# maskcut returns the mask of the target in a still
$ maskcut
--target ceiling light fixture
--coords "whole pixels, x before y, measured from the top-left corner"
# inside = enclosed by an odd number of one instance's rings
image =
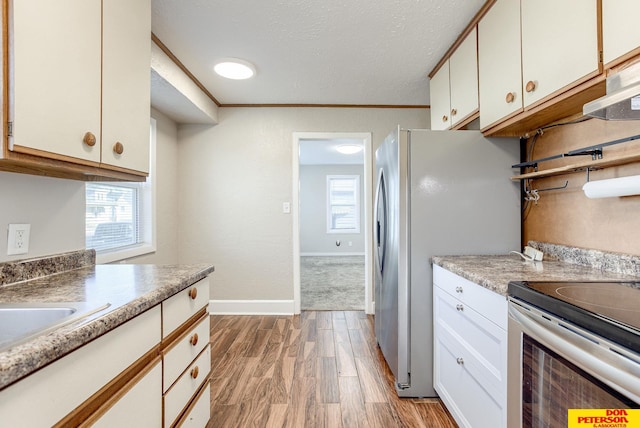
[[[238,58],[225,58],[216,63],[213,70],[219,75],[226,78],[237,80],[247,79],[253,77],[256,73],[255,66],[249,62]]]
[[[350,154],[354,154],[358,153],[363,150],[363,147],[359,145],[351,144],[345,144],[336,147],[336,150],[340,153],[349,155]]]

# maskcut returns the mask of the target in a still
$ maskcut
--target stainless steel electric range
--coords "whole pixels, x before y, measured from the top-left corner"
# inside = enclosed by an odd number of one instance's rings
[[[508,427],[567,426],[568,409],[627,409],[640,407],[640,282],[511,282],[508,287],[509,301],[508,362],[509,366],[508,395]]]

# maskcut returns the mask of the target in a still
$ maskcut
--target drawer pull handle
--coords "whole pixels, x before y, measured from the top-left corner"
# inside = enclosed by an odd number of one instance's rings
[[[456,310],[459,311],[463,311],[464,309],[463,305],[461,304],[457,304],[456,306]]]
[[[451,110],[451,114],[452,116],[456,116],[457,114],[457,108],[456,110],[455,108]]]
[[[189,342],[192,346],[196,346],[198,342],[198,334],[196,333],[194,333],[191,337]]]
[[[190,375],[193,379],[195,379],[197,378],[199,373],[199,369],[198,366],[196,366],[191,370]]]
[[[449,120],[448,116],[444,115],[443,114],[442,120],[443,122],[447,122]]]
[[[457,287],[456,287],[455,291],[458,293],[462,293],[463,291],[463,287],[459,286]]]
[[[196,288],[192,288],[189,292],[189,297],[193,300],[195,300],[197,296],[197,290]]]
[[[458,357],[456,360],[457,364],[462,365],[464,364],[464,361],[462,357]]]
[[[89,132],[86,132],[83,138],[83,142],[88,146],[93,147],[96,143],[96,137],[93,133]]]

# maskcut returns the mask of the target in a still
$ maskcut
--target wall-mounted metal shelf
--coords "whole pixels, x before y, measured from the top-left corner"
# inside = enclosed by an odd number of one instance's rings
[[[594,169],[598,169],[632,163],[640,161],[640,153],[629,154],[609,159],[603,159],[603,147],[614,145],[640,139],[640,134],[634,136],[612,141],[579,149],[573,150],[567,153],[530,161],[511,166],[514,168],[519,167],[533,167],[537,169],[539,163],[555,159],[563,158],[571,156],[590,155],[592,159],[558,167],[542,170],[538,170],[513,176],[511,178],[512,181],[527,179],[541,178]]]

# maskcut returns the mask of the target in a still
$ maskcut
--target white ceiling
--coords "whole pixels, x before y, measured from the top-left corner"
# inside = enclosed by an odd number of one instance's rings
[[[222,104],[338,104],[361,105],[429,105],[428,74],[481,7],[486,0],[176,0],[152,0],[152,31],[208,90]],[[244,81],[225,80],[211,71],[216,60],[226,57],[238,57],[252,62],[257,67],[257,77]]]
[[[341,145],[358,145],[364,148],[363,140],[355,139],[348,139],[301,139],[299,142],[299,163],[302,165],[333,165],[356,164],[364,164],[364,151],[354,154],[341,154],[335,149]]]

